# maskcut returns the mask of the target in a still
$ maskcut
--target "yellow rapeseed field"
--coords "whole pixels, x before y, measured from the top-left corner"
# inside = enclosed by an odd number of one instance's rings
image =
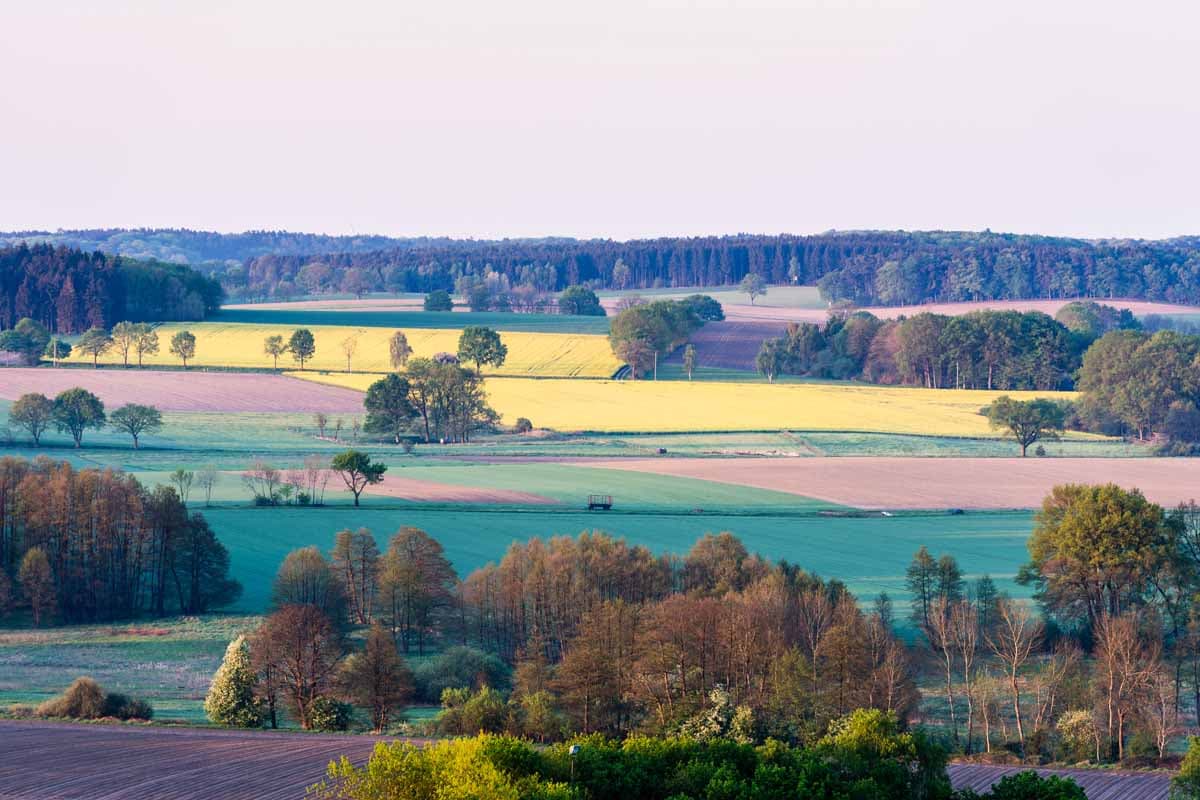
[[[485,367],[485,374],[521,376],[590,377],[609,377],[621,365],[612,354],[607,337],[600,335],[557,333],[501,332],[501,338],[508,348],[507,362],[498,370]],[[179,358],[169,352],[169,341],[178,330],[187,329],[196,336],[196,353],[189,366],[270,368],[274,360],[264,352],[264,338],[281,334],[286,342],[296,326],[211,322],[207,323],[165,324],[158,327],[159,352],[144,359],[145,366],[181,364]],[[353,372],[390,372],[389,341],[394,328],[309,325],[316,343],[316,356],[305,364],[305,369],[346,371],[347,365],[341,343],[351,337],[357,340],[357,348],[351,360]],[[402,329],[416,356],[430,357],[439,352],[456,352],[461,331],[440,329]],[[111,350],[99,360],[107,364],[121,363],[121,353]],[[279,358],[279,368],[296,368],[297,364],[288,353]],[[70,360],[83,363],[91,361],[89,356],[79,353]],[[130,364],[136,364],[136,355],[130,352]]]
[[[528,417],[536,426],[565,431],[629,432],[677,432],[769,430],[846,431],[962,436],[999,436],[978,411],[1004,392],[822,384],[780,384],[670,381],[552,380],[493,378],[485,381],[490,403],[510,425],[519,416]],[[288,373],[306,379],[362,390],[372,382],[371,376],[336,374]],[[1049,397],[1073,398],[1073,393],[1007,392],[1015,398]]]

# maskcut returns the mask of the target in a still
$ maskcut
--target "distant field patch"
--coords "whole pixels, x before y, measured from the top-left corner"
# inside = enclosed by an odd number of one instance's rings
[[[620,366],[605,336],[587,334],[507,332],[501,336],[508,349],[508,359],[496,374],[568,377],[608,377]],[[181,364],[167,349],[173,334],[182,329],[190,330],[196,337],[196,355],[189,363],[194,366],[270,369],[274,360],[263,352],[263,342],[268,335],[283,335],[285,342],[295,328],[284,325],[273,325],[208,322],[204,323],[166,324],[159,327],[160,352],[144,360],[148,366]],[[347,361],[340,343],[351,337],[358,342],[350,365],[354,372],[390,372],[389,339],[394,331],[385,328],[310,325],[316,341],[316,355],[305,366],[311,370],[347,370]],[[416,356],[430,357],[440,352],[456,352],[461,330],[409,329],[404,331]],[[103,364],[121,364],[120,354],[111,351],[101,359]],[[281,369],[297,366],[289,354],[279,360]],[[73,362],[87,363],[89,358],[81,353]]]
[[[957,436],[997,437],[978,411],[1004,392],[971,390],[941,390],[844,384],[766,384],[664,381],[544,381],[505,378],[486,381],[490,402],[510,425],[519,415],[531,419],[535,425],[564,431],[633,432],[744,431],[759,430],[850,431]],[[287,373],[296,377],[365,391],[373,377],[361,375]],[[1007,392],[1017,398],[1045,397],[1071,399],[1076,395],[1065,392]]]
[[[1119,459],[1105,458],[910,458],[862,457],[831,459],[796,458],[664,459],[626,459],[607,462],[587,461],[588,466],[701,479],[796,494],[868,509],[935,509],[956,508],[988,510],[1037,508],[1054,485],[1066,483],[1116,483],[1124,487],[1141,489],[1150,500],[1169,507],[1195,498],[1200,479],[1200,462],[1194,459],[1158,458]]]
[[[408,301],[365,300],[318,301],[272,304],[268,306],[241,306],[224,308],[212,319],[216,322],[297,326],[327,325],[413,329],[460,329],[468,325],[484,325],[500,331],[592,334],[605,336],[609,330],[609,318],[570,315],[487,312],[472,312],[465,309],[448,312],[425,312]]]
[[[5,368],[0,371],[0,399],[14,400],[24,393],[39,392],[52,397],[63,390],[78,386],[94,392],[110,407],[128,403],[152,404],[165,411],[288,412],[358,413],[362,410],[362,395],[336,387],[299,381],[280,375],[265,375],[192,371],[188,373],[170,371],[94,369],[57,369],[44,368]]]

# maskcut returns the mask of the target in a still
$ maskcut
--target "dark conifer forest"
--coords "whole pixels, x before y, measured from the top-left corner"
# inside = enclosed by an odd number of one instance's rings
[[[82,332],[91,327],[107,328],[118,321],[200,320],[219,307],[223,292],[218,282],[185,265],[137,261],[123,257],[42,244],[22,245],[0,248],[0,329],[10,328],[23,318],[34,319],[53,332],[68,334]]]

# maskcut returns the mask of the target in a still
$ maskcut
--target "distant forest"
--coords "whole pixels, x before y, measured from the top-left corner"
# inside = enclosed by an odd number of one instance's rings
[[[616,290],[737,284],[747,273],[757,273],[771,283],[817,284],[830,302],[889,305],[994,299],[1125,297],[1184,303],[1200,303],[1200,236],[1161,241],[1095,241],[987,233],[852,232],[803,236],[738,236],[617,242],[568,240],[429,243],[375,251],[323,255],[266,255],[247,260],[243,268],[226,270],[221,279],[229,295],[250,298],[342,291],[427,292],[436,289],[452,290],[463,275],[501,277],[513,286],[526,285],[547,292],[578,284]]]
[[[200,320],[218,308],[222,298],[222,289],[217,281],[183,265],[139,261],[44,244],[30,246],[0,247],[0,329],[10,328],[25,316],[36,320],[52,332],[67,334],[82,332],[91,327],[110,327],[118,321]]]
[[[498,240],[400,239],[378,236],[338,236],[262,231],[226,234],[181,230],[97,230],[0,233],[0,244],[37,241],[175,263],[188,263],[219,277],[229,297],[260,299],[338,292],[427,292],[437,289],[453,290],[463,276],[492,279],[549,293],[576,284],[619,290],[737,284],[747,273],[757,273],[771,283],[817,284],[831,302],[889,305],[993,299],[1125,297],[1200,304],[1200,236],[1161,240],[1090,240],[983,232],[832,232],[808,236],[755,235],[620,241],[559,238]]]

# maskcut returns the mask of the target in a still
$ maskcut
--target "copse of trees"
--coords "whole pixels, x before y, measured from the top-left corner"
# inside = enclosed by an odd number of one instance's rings
[[[423,307],[425,311],[449,312],[453,310],[453,303],[450,293],[442,289],[438,289],[427,294],[424,300]]]
[[[132,477],[108,470],[76,469],[69,464],[40,459],[32,462],[8,457],[0,460],[0,572],[16,576],[36,621],[88,622],[131,618],[138,615],[201,614],[228,604],[240,594],[240,585],[228,577],[229,555],[200,514],[189,515],[174,490],[164,487],[148,490]]]
[[[23,317],[11,329],[0,331],[0,352],[9,353],[21,363],[28,366],[36,366],[41,359],[51,338],[49,331],[43,325],[28,317]]]
[[[1040,312],[982,311],[954,317],[924,312],[899,321],[884,322],[865,312],[831,314],[825,325],[805,323],[790,324],[784,338],[765,341],[761,352],[773,355],[769,362],[777,372],[833,379],[861,379],[877,383],[907,383],[931,388],[1014,389],[1046,390],[1069,388],[1081,356],[1091,341],[1083,334],[1072,334],[1065,326]]]
[[[559,313],[567,315],[590,316],[605,316],[606,312],[600,304],[599,299],[595,292],[588,288],[580,285],[573,285],[565,288],[558,298],[558,304]]]
[[[613,353],[628,365],[633,378],[646,374],[657,361],[684,344],[692,333],[704,324],[706,318],[724,318],[719,304],[705,296],[695,295],[681,301],[668,300],[629,305],[616,315],[611,324],[609,338]]]
[[[0,248],[0,330],[13,328],[20,319],[29,318],[50,332],[62,334],[80,333],[92,327],[107,328],[119,320],[201,320],[218,309],[223,295],[220,283],[186,266],[152,261],[145,262],[96,252],[91,253],[43,244],[22,245]]]

